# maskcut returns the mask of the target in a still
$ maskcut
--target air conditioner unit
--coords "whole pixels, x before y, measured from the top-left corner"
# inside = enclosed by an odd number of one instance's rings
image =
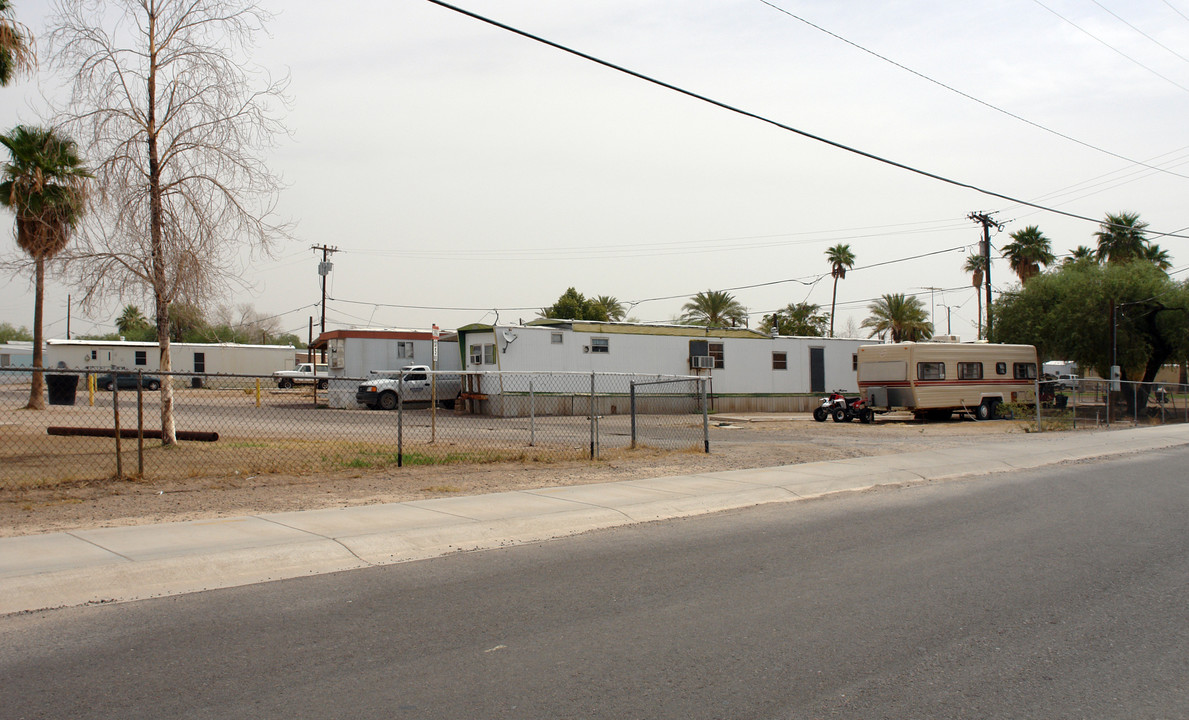
[[[691,367],[695,369],[713,369],[715,365],[715,360],[713,356],[693,356],[690,358],[691,362]]]

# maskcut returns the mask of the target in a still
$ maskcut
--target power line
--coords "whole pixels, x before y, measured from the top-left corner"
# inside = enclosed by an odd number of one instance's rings
[[[1114,12],[1097,0],[1090,0],[1096,5],[1109,14],[1136,32],[1160,47],[1183,61],[1189,62],[1189,59],[1174,50],[1129,22]]]
[[[1038,5],[1073,27],[1131,62],[1148,71],[1148,72],[1186,92],[1189,92],[1188,88],[1165,76],[1141,62],[1130,56],[1093,34],[1078,25],[1046,5],[1039,0],[1032,0]]]
[[[796,20],[855,48],[907,72],[919,78],[988,108],[1038,129],[1087,148],[1125,161],[1184,178],[1189,176],[1153,166],[1100,147],[1040,124],[974,96],[922,73],[848,39],[774,4],[768,0],[758,1]]]
[[[791,126],[753,112],[742,109],[624,67],[492,19],[439,0],[426,0],[431,3],[482,22],[639,79],[720,108],[773,126],[832,147],[893,167],[947,184],[1052,213],[1101,225],[1099,220],[1035,203],[940,175],[874,154]],[[1186,240],[1189,236],[1175,235]],[[1167,233],[1154,233],[1164,235],[1171,235]]]

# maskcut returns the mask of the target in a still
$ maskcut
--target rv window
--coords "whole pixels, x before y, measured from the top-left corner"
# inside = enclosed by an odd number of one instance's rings
[[[852,356],[852,371],[858,372],[858,356],[855,352]]]
[[[957,365],[958,379],[963,380],[979,380],[983,379],[983,366],[981,362],[959,362]]]
[[[1026,379],[1030,380],[1036,378],[1036,363],[1014,363],[1014,379]]]
[[[996,373],[999,375],[1005,375],[1007,372],[1007,366],[1005,362],[996,362]]]
[[[945,366],[944,362],[918,362],[918,380],[945,380]]]
[[[143,366],[147,365],[147,351],[135,351],[135,365],[139,366]]]
[[[772,352],[772,370],[787,370],[787,352]]]
[[[721,369],[725,367],[724,357],[725,359],[724,343],[709,343],[708,348],[708,354],[714,358],[714,367],[717,369]]]
[[[609,338],[591,338],[590,351],[593,353],[609,353]]]

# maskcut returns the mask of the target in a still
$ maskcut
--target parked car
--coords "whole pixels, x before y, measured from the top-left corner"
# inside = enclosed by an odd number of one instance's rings
[[[159,377],[150,375],[139,375],[130,373],[128,374],[117,374],[114,379],[112,374],[106,374],[98,377],[96,383],[97,387],[110,391],[114,390],[117,382],[120,389],[136,389],[138,378],[142,379],[142,386],[151,391],[156,391],[160,389],[162,384]]]

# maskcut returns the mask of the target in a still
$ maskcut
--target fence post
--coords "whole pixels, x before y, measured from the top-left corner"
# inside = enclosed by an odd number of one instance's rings
[[[1034,380],[1035,391],[1034,389],[1034,399],[1036,411],[1037,429],[1038,432],[1043,432],[1041,413],[1041,403],[1039,383],[1040,381],[1040,374],[1038,371]]]
[[[122,462],[122,456],[119,409],[119,397],[118,393],[119,373],[113,371],[112,376],[112,381],[113,385],[112,392],[114,416],[116,457],[116,475],[117,479],[123,479]]]
[[[636,449],[637,445],[637,414],[636,391],[636,382],[633,380],[629,382],[630,394],[630,449]]]
[[[1138,426],[1138,416],[1139,412],[1138,403],[1138,383],[1133,383],[1133,422],[1135,426]]]
[[[144,451],[143,402],[143,370],[138,370],[137,381],[137,406],[138,414],[137,418],[138,460],[138,477],[143,479],[144,475]]]
[[[703,419],[703,430],[704,452],[708,454],[710,452],[709,433],[708,415],[707,394],[707,378],[700,378],[699,381],[701,388],[701,399]]]
[[[403,467],[403,399],[404,389],[403,384],[405,380],[403,369],[400,373],[400,378],[397,390],[398,444],[397,463],[398,468]]]
[[[262,400],[261,393],[261,382],[260,378],[256,378],[255,383],[255,397],[256,407],[260,409]]]
[[[535,405],[534,382],[530,376],[529,385],[530,411],[530,446],[535,446]]]
[[[1079,387],[1077,378],[1071,379],[1072,385],[1071,391],[1072,399],[1072,426],[1075,431],[1077,428],[1077,402]]]
[[[595,422],[595,409],[594,405],[596,376],[593,371],[591,374],[589,402],[590,420],[590,457],[593,461],[596,457],[596,436],[597,432]]]

